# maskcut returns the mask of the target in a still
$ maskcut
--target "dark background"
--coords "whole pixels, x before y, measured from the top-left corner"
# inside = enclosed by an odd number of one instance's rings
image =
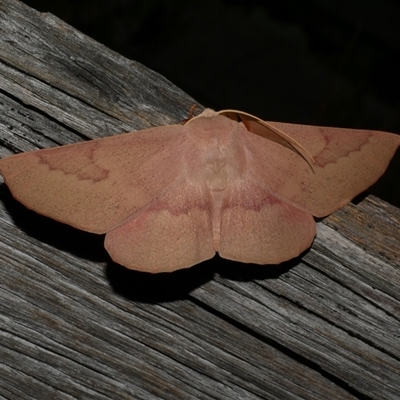
[[[129,58],[140,62],[163,75],[204,105],[215,109],[236,108],[256,115],[263,119],[300,123],[384,130],[400,134],[400,2],[396,0],[282,0],[278,1],[170,0],[24,0],[26,4],[40,11],[51,12],[74,27]],[[373,192],[400,207],[400,158],[398,154],[388,174]]]

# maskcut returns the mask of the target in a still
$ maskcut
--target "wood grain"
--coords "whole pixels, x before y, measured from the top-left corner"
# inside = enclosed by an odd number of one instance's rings
[[[237,399],[310,399],[335,398],[396,399],[400,390],[400,251],[400,210],[374,197],[368,197],[356,205],[351,204],[318,223],[318,235],[311,250],[298,259],[278,266],[261,267],[230,262],[217,258],[188,270],[154,276],[127,270],[111,262],[102,245],[103,238],[75,230],[30,212],[14,200],[5,186],[0,184],[0,397],[10,399],[123,399]],[[41,14],[14,0],[3,0],[0,6],[0,156],[184,120],[195,101],[158,74],[105,48],[49,14]]]

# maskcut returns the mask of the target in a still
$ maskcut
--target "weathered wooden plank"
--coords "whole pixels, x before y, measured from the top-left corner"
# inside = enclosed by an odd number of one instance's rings
[[[324,224],[319,224],[318,235],[311,251],[303,257],[303,262],[283,274],[276,280],[267,280],[239,282],[216,279],[195,290],[192,294],[222,313],[231,317],[263,336],[267,336],[286,346],[295,353],[307,358],[355,388],[364,387],[364,393],[377,398],[396,398],[399,392],[397,385],[382,387],[382,382],[395,382],[400,371],[399,332],[400,301],[398,287],[400,280],[400,269],[398,264],[392,263],[399,251],[398,244],[386,249],[390,262],[359,247],[359,237],[369,237],[363,245],[374,239],[375,233],[370,226],[359,224],[357,232],[350,230],[357,242],[352,242],[346,235],[335,231],[326,225],[344,225],[351,214],[353,218],[358,215],[363,219],[368,218],[365,214],[373,209],[378,213],[380,201],[372,197],[356,207],[351,205],[329,217]],[[380,219],[382,241],[387,241],[385,237],[400,233],[400,210],[385,204],[385,216],[392,223],[384,225]],[[375,245],[379,249],[379,236]],[[245,297],[245,302],[237,293]]]
[[[144,304],[139,301],[132,303],[112,292],[106,280],[102,279],[102,270],[92,262],[84,262],[78,257],[63,252],[54,254],[54,249],[25,234],[19,232],[9,220],[9,229],[1,229],[1,254],[7,268],[2,277],[8,280],[5,290],[0,292],[3,317],[2,330],[7,334],[1,342],[7,349],[3,360],[9,361],[8,348],[14,351],[14,360],[20,358],[25,373],[39,379],[44,371],[36,372],[35,367],[39,361],[58,371],[62,367],[66,382],[75,382],[86,371],[72,373],[74,362],[111,376],[119,381],[140,381],[143,386],[147,375],[141,369],[152,371],[152,380],[148,386],[168,388],[158,375],[164,373],[157,370],[167,363],[162,370],[183,371],[180,380],[187,379],[186,384],[204,385],[211,386],[213,392],[205,392],[204,398],[233,398],[237,395],[252,399],[251,392],[263,397],[268,393],[277,397],[297,393],[310,398],[318,398],[323,392],[328,396],[327,385],[315,371],[302,371],[303,367],[271,346],[227,322],[200,305],[186,300],[178,300],[166,305]],[[313,390],[300,387],[308,379],[322,386],[312,397]],[[207,376],[224,383],[219,397],[215,385],[207,384]],[[142,280],[139,273],[133,274],[124,270],[121,277],[131,280]],[[31,368],[32,346],[38,348],[39,354]],[[193,390],[187,394],[180,393],[181,399],[190,394],[202,398],[201,393]],[[46,373],[47,385],[54,385],[55,378]],[[71,366],[56,358],[59,354],[71,361]],[[78,397],[84,393],[71,388],[69,394]],[[17,240],[21,248],[14,249],[11,243]],[[193,376],[193,368],[206,376]],[[150,300],[154,289],[150,286],[147,290]],[[234,391],[229,390],[230,384],[238,384]],[[287,372],[297,364],[297,372]],[[180,384],[173,395],[178,397]],[[248,391],[240,393],[240,387],[245,387]],[[99,380],[99,376],[93,375],[90,379]],[[142,297],[136,293],[131,293],[132,297]],[[332,395],[338,390],[332,385]],[[2,219],[2,227],[6,225],[6,219]],[[167,382],[171,385],[172,377],[168,377]],[[13,248],[13,255],[6,252]],[[15,232],[19,237],[11,236]],[[281,382],[282,388],[276,385]]]
[[[399,374],[399,253],[400,211],[374,198],[368,198],[356,206],[350,205],[322,222],[313,249],[301,259],[275,267],[256,267],[215,259],[185,271],[155,276],[129,271],[112,263],[102,246],[102,238],[72,229],[32,213],[14,201],[3,184],[0,192],[0,396],[12,399],[35,398],[164,399],[191,398],[217,399],[298,398],[397,398],[400,390]],[[15,152],[67,143],[184,119],[193,100],[165,79],[137,63],[127,60],[81,34],[51,15],[40,14],[13,0],[4,0],[0,7],[0,156]]]
[[[130,129],[142,129],[150,126],[175,122],[186,118],[189,109],[194,101],[166,79],[136,62],[126,59],[80,33],[50,14],[41,14],[18,3],[5,1],[0,6],[2,55],[1,60],[2,88],[9,94],[62,123],[87,138],[104,136]]]

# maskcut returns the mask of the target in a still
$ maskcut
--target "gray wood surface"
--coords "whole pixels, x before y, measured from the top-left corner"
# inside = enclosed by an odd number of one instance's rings
[[[370,195],[356,205],[351,204],[318,223],[318,235],[310,251],[301,258],[278,266],[250,266],[216,258],[190,269],[170,274],[150,275],[127,270],[111,262],[102,245],[103,238],[73,229],[35,214],[14,200],[3,183],[0,192],[0,399],[191,399],[331,399],[335,398],[398,399],[400,391],[400,210]],[[0,8],[0,157],[16,152],[59,145],[184,120],[194,100],[156,73],[107,49],[49,14],[41,14],[14,0],[1,0]]]

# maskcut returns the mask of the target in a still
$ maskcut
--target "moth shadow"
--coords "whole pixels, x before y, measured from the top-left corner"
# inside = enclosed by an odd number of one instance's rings
[[[274,279],[278,278],[299,264],[302,256],[308,252],[308,249],[299,256],[288,261],[277,264],[262,265],[249,263],[249,264],[222,259],[217,254],[219,260],[217,272],[225,279],[239,281],[246,281]]]
[[[159,303],[187,299],[191,291],[205,284],[213,279],[216,274],[226,280],[247,281],[256,280],[275,279],[300,263],[298,258],[289,261],[278,265],[264,265],[246,264],[223,259],[217,255],[215,257],[189,268],[175,271],[170,273],[163,273],[153,274],[129,270],[115,263],[110,263],[106,269],[106,275],[114,291],[119,295],[131,301],[137,301],[147,303]]]
[[[211,259],[187,269],[183,269],[172,272],[152,274],[147,272],[143,272],[130,270],[118,264],[111,262],[106,266],[106,276],[115,293],[131,301],[147,303],[155,303],[168,302],[187,299],[190,292],[200,286],[213,279],[215,272],[215,267]]]

